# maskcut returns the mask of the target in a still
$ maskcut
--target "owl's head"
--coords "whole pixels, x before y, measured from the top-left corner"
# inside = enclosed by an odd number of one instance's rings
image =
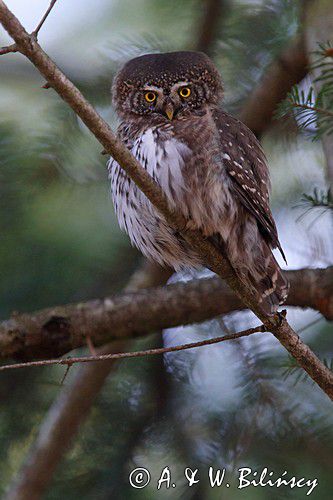
[[[222,84],[220,76],[212,61],[205,54],[198,52],[183,51],[158,54],[147,54],[128,61],[116,76],[113,86],[113,102],[119,115],[124,118],[135,115],[160,115],[169,120],[176,119],[189,112],[195,112],[207,106],[214,106],[219,102],[222,96]]]

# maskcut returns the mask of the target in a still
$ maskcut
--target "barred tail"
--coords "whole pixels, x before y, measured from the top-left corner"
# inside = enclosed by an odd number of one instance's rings
[[[259,268],[257,270],[261,275],[255,286],[258,297],[258,301],[259,303],[267,314],[273,314],[277,312],[278,307],[284,303],[288,295],[289,289],[289,284],[286,278],[283,276],[282,271],[277,262],[268,245],[265,242],[262,246],[262,260],[259,264]]]
[[[266,314],[271,315],[275,314],[279,306],[283,304],[288,296],[289,286],[287,279],[283,276],[282,271],[274,256],[270,247],[262,238],[261,245],[250,249],[244,245],[248,250],[240,255],[236,253],[235,249],[230,247],[230,242],[225,245],[219,235],[215,235],[210,240],[216,245],[221,252],[223,256],[228,258],[239,279],[244,283],[244,286],[248,287],[256,297],[258,303]],[[232,259],[230,256],[237,254],[237,259]]]
[[[279,306],[283,304],[288,296],[289,286],[287,279],[283,276],[282,271],[266,242],[263,242],[262,247],[253,260],[240,266],[235,265],[235,270],[241,280],[248,285],[257,298],[258,303],[266,314],[271,315],[275,314]]]

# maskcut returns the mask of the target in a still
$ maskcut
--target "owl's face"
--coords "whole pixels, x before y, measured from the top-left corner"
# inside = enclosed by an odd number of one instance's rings
[[[216,68],[210,59],[205,54],[197,52],[175,52],[160,54],[150,54],[135,58],[126,63],[115,78],[113,89],[113,102],[119,115],[124,118],[142,115],[147,117],[158,116],[166,120],[178,119],[185,114],[194,113],[208,106],[215,106],[222,97],[222,84],[220,76]]]

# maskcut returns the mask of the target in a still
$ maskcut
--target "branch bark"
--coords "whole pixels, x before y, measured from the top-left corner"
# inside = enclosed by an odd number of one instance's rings
[[[75,304],[49,308],[38,312],[13,316],[10,320],[0,323],[0,357],[23,360],[55,358],[81,346],[86,346],[88,336],[96,347],[112,341],[135,338],[156,330],[205,321],[218,315],[225,314],[245,308],[242,302],[229,287],[218,278],[209,278],[129,293],[124,293],[117,296]],[[292,285],[286,305],[318,309],[328,320],[333,320],[333,266],[325,269],[306,269],[284,272]]]

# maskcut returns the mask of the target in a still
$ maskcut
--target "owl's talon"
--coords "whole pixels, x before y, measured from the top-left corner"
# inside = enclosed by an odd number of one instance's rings
[[[279,324],[278,326],[281,326],[285,319],[287,314],[287,310],[285,309],[281,310],[283,311],[277,311],[277,313],[276,313],[278,318]]]

